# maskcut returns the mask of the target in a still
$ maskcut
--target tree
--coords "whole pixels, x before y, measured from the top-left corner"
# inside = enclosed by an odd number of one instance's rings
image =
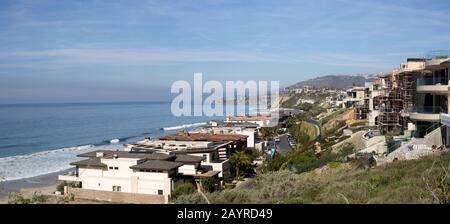
[[[235,153],[230,157],[230,162],[234,164],[236,168],[236,177],[239,177],[240,175],[240,168],[243,166],[252,164],[251,163],[251,158],[243,151],[239,151]]]
[[[277,128],[275,127],[262,127],[260,130],[261,135],[264,140],[268,140],[274,137],[277,133]]]
[[[202,191],[209,192],[213,192],[215,189],[214,179],[211,177],[201,177],[200,181],[201,183]]]

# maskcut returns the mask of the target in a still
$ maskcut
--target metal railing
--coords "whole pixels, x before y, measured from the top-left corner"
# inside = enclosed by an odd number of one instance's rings
[[[447,113],[447,109],[444,108],[440,106],[416,106],[412,108],[411,112],[424,113],[436,114],[441,113]]]
[[[426,53],[425,58],[427,60],[444,59],[446,59],[450,57],[450,50],[440,50],[438,51],[433,51]]]
[[[425,135],[427,135],[438,128],[442,127],[440,126],[442,125],[438,122],[439,123],[435,123],[429,126],[425,131]]]
[[[417,79],[417,85],[447,85],[448,83],[448,78],[444,77],[426,77],[428,78],[423,78]]]

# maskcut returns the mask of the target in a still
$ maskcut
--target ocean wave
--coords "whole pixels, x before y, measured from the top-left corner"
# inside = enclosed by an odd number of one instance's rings
[[[109,143],[114,144],[118,143],[121,141],[118,139],[113,139],[109,141],[111,142]]]
[[[208,124],[205,122],[199,122],[201,123],[197,123],[187,124],[175,126],[162,128],[164,131],[173,130],[178,130],[188,128],[200,126]]]
[[[123,149],[123,146],[119,145],[104,145],[100,146],[90,145],[83,145],[85,146],[70,147],[53,150],[43,151],[25,155],[19,155],[0,158],[0,176],[6,181],[17,180],[63,171],[72,167],[70,163],[82,159],[75,157],[79,154],[91,151],[106,149]]]

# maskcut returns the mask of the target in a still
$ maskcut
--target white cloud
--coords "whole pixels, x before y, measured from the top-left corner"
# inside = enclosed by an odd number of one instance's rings
[[[0,57],[4,58],[20,60],[34,60],[51,64],[63,65],[86,64],[99,64],[122,65],[145,65],[187,62],[259,62],[282,61],[287,59],[269,54],[254,52],[226,51],[210,50],[187,50],[165,49],[150,49],[128,48],[65,48],[63,49],[55,49],[31,51],[20,51],[5,53],[0,53]]]

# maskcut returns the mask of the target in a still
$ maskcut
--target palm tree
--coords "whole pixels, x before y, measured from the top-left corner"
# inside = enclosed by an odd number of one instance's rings
[[[250,165],[251,163],[251,158],[247,155],[246,155],[244,151],[239,151],[235,153],[230,157],[230,162],[234,164],[235,164],[236,168],[236,178],[239,177],[240,172],[239,168],[245,165]]]

